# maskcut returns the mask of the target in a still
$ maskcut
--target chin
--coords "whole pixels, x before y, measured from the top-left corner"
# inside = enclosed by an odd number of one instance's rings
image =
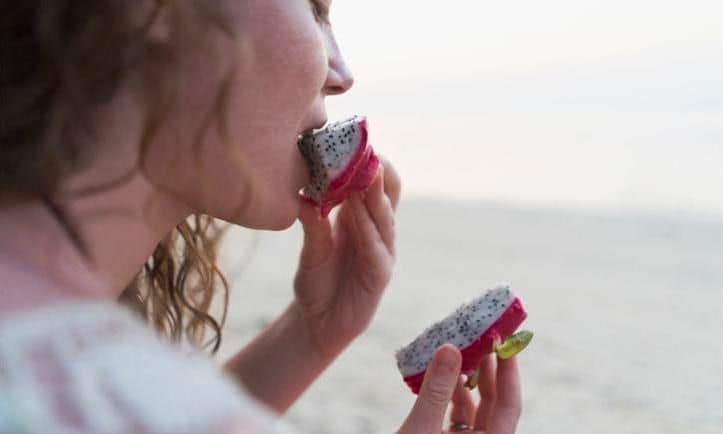
[[[266,227],[260,227],[257,229],[264,229],[274,231],[282,231],[288,229],[293,226],[297,219],[297,215],[295,215],[283,220],[278,220],[274,222]]]
[[[233,220],[232,223],[251,229],[277,231],[282,231],[288,229],[293,226],[297,219],[299,211],[299,206],[298,202],[293,202],[288,204],[283,204],[279,203],[271,205],[265,209],[258,209],[254,215],[241,216]]]

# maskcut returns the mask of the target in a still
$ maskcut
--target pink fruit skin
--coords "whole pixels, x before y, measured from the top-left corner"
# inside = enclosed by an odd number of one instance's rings
[[[367,121],[364,119],[358,123],[361,130],[360,146],[350,163],[347,169],[345,170],[331,182],[326,193],[320,202],[308,197],[304,199],[319,207],[322,217],[327,217],[328,215],[335,206],[341,204],[353,191],[364,191],[370,186],[374,179],[380,162],[368,142]]]
[[[515,298],[513,302],[497,320],[476,340],[470,345],[461,351],[462,357],[462,366],[461,373],[469,376],[473,374],[479,365],[483,357],[491,353],[494,341],[498,339],[503,340],[512,335],[527,316],[519,298]],[[411,376],[404,377],[404,382],[408,385],[414,394],[418,394],[422,384],[426,370],[422,372]]]

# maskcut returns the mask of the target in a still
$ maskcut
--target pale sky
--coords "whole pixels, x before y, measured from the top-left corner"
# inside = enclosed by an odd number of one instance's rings
[[[329,99],[329,115],[333,118],[359,113],[370,117],[372,143],[400,169],[407,194],[612,208],[723,213],[723,0],[656,1],[648,0],[551,0],[547,1],[423,0],[334,0],[332,19],[339,43],[356,77],[356,87],[346,96]]]

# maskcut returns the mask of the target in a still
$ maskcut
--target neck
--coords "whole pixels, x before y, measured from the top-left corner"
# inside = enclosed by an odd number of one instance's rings
[[[141,269],[158,244],[177,225],[193,213],[192,209],[152,183],[141,170],[131,171],[139,166],[139,146],[145,117],[142,106],[131,91],[122,91],[109,105],[98,109],[96,117],[98,135],[92,165],[64,180],[59,187],[61,193],[56,201],[74,227],[85,248],[83,252],[48,206],[39,200],[18,206],[0,207],[0,286],[0,310],[27,307],[63,299],[116,299]],[[89,194],[79,195],[71,193],[86,190],[90,187],[96,188]]]
[[[116,300],[141,269],[158,244],[173,228],[190,214],[191,210],[153,188],[142,175],[136,174],[130,181],[103,192],[61,203],[68,220],[74,224],[87,249],[88,257],[84,256],[63,226],[45,203],[38,201],[17,206],[0,208],[0,275],[3,279],[0,295],[0,310],[16,310],[63,300],[82,299],[108,299]],[[78,184],[89,185],[79,178],[93,178],[91,174],[75,179]]]

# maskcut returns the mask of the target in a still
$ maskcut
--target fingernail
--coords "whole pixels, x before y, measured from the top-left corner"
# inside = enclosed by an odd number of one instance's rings
[[[454,351],[452,351],[449,348],[441,350],[438,359],[438,365],[440,369],[447,371],[454,371],[456,367],[457,363],[457,356]]]

